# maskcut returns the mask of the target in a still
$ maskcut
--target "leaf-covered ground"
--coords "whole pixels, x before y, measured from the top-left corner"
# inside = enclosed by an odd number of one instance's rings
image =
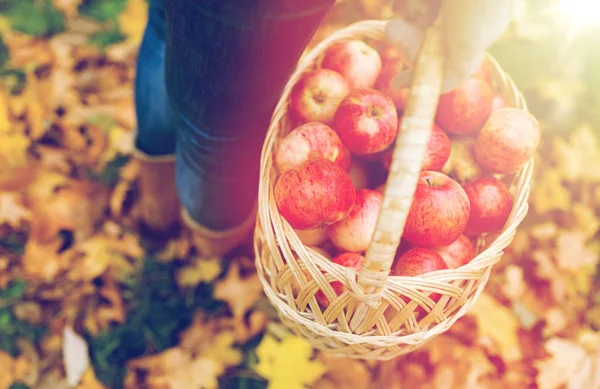
[[[600,389],[600,290],[598,268],[600,249],[600,177],[599,104],[597,67],[600,51],[591,47],[599,31],[584,31],[578,40],[557,39],[555,18],[539,18],[539,1],[522,1],[519,16],[503,40],[492,50],[526,94],[532,110],[541,120],[545,134],[538,158],[530,212],[474,308],[449,331],[412,354],[382,364],[335,358],[318,352],[280,325],[262,293],[249,248],[242,248],[229,258],[199,259],[186,229],[159,245],[138,229],[138,166],[130,158],[135,122],[132,97],[136,55],[145,24],[147,0],[7,0],[0,2],[0,294],[0,389],[59,388],[243,389],[481,388]],[[336,5],[314,40],[352,21],[390,15],[383,2],[345,0]]]

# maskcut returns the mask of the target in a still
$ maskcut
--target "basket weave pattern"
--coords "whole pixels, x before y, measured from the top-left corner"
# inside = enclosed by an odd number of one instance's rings
[[[442,77],[443,61],[438,37],[429,37],[429,51],[425,46],[416,67],[413,85],[396,145],[377,226],[360,274],[333,263],[318,252],[302,244],[296,233],[278,212],[273,193],[277,175],[273,162],[273,153],[280,139],[293,129],[288,109],[291,90],[305,73],[318,67],[323,54],[333,43],[348,39],[363,39],[384,40],[385,21],[365,21],[354,24],[336,32],[320,43],[302,58],[284,90],[274,112],[263,149],[258,204],[257,226],[254,239],[257,271],[266,295],[277,311],[283,323],[319,349],[354,358],[386,360],[412,351],[434,336],[443,333],[468,311],[486,285],[492,267],[500,260],[503,250],[512,240],[516,229],[527,213],[533,161],[529,161],[525,167],[515,175],[510,189],[514,200],[513,210],[503,231],[491,237],[479,237],[476,257],[468,264],[457,269],[437,271],[417,277],[396,277],[388,276],[410,205],[435,113]],[[492,58],[488,57],[493,69],[495,81],[510,105],[526,110],[525,100],[512,81]],[[320,307],[315,296],[321,290],[331,302],[327,308]],[[330,284],[334,280],[345,285],[346,291],[338,297]],[[433,292],[442,297],[436,302],[429,297]]]

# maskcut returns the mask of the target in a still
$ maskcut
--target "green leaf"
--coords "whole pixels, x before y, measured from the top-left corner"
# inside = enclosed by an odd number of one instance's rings
[[[0,68],[4,68],[7,63],[8,63],[10,56],[10,54],[8,48],[5,43],[3,36],[0,33]]]
[[[118,43],[124,40],[125,36],[117,29],[112,29],[114,30],[104,31],[94,34],[89,37],[89,42],[94,45],[102,49],[114,44]]]
[[[29,387],[23,383],[18,382],[14,382],[9,388],[10,389],[29,389]]]
[[[129,309],[126,322],[96,336],[86,335],[90,349],[91,360],[99,380],[112,389],[121,389],[126,371],[126,362],[130,359],[162,351],[177,344],[179,340],[179,333],[190,325],[194,311],[198,308],[215,311],[223,307],[222,303],[215,301],[212,297],[212,289],[204,284],[189,297],[181,293],[175,281],[175,271],[183,265],[176,263],[162,264],[150,258],[145,261],[143,269],[136,279],[129,282],[129,290],[124,290],[122,294]]]
[[[25,293],[26,287],[26,282],[23,280],[18,279],[18,280],[13,281],[9,287],[3,290],[0,290],[0,299],[8,299],[10,298],[15,299],[19,299],[23,297]]]
[[[65,30],[65,16],[53,7],[51,0],[17,0],[9,2],[6,14],[12,28],[17,31],[30,35],[47,37]]]
[[[79,11],[82,16],[91,18],[101,22],[110,21],[117,21],[118,16],[126,7],[126,0],[84,0],[79,7]]]

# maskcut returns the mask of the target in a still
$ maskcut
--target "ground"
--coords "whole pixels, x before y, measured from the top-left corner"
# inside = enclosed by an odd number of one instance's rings
[[[387,362],[365,362],[336,358],[320,353],[282,326],[265,297],[255,272],[251,250],[243,247],[228,258],[199,259],[186,229],[162,244],[153,243],[138,229],[138,166],[131,156],[135,120],[132,93],[137,51],[145,24],[146,0],[14,0],[1,3],[0,173],[0,388],[142,388],[163,389],[198,388],[343,389],[348,388],[431,389],[485,388],[600,389],[600,286],[598,282],[600,189],[597,82],[593,71],[600,55],[583,47],[596,35],[590,32],[564,50],[557,50],[557,33],[548,30],[549,21],[529,17],[536,2],[529,1],[530,13],[523,12],[493,52],[522,89],[544,128],[528,215],[500,263],[494,267],[489,284],[473,309],[447,332],[412,354]],[[389,9],[377,1],[343,1],[337,3],[313,41],[352,21],[389,16]],[[545,66],[544,60],[561,51],[563,67]]]

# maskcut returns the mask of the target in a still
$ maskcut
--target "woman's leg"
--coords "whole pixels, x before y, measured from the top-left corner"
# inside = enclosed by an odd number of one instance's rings
[[[301,54],[334,0],[249,0],[227,1],[205,0],[167,0],[166,84],[176,123],[176,178],[179,197],[185,210],[194,221],[211,230],[226,230],[238,225],[249,217],[255,204],[258,186],[260,152],[273,109]]]
[[[139,180],[141,196],[140,205],[141,217],[144,223],[153,230],[163,231],[176,222],[179,216],[179,204],[176,192],[174,179],[175,167],[175,131],[172,113],[168,101],[164,75],[166,36],[165,6],[163,0],[151,0],[148,21],[139,53],[135,83],[135,102],[137,122],[137,132],[135,142],[135,156],[140,164],[140,175]]]

